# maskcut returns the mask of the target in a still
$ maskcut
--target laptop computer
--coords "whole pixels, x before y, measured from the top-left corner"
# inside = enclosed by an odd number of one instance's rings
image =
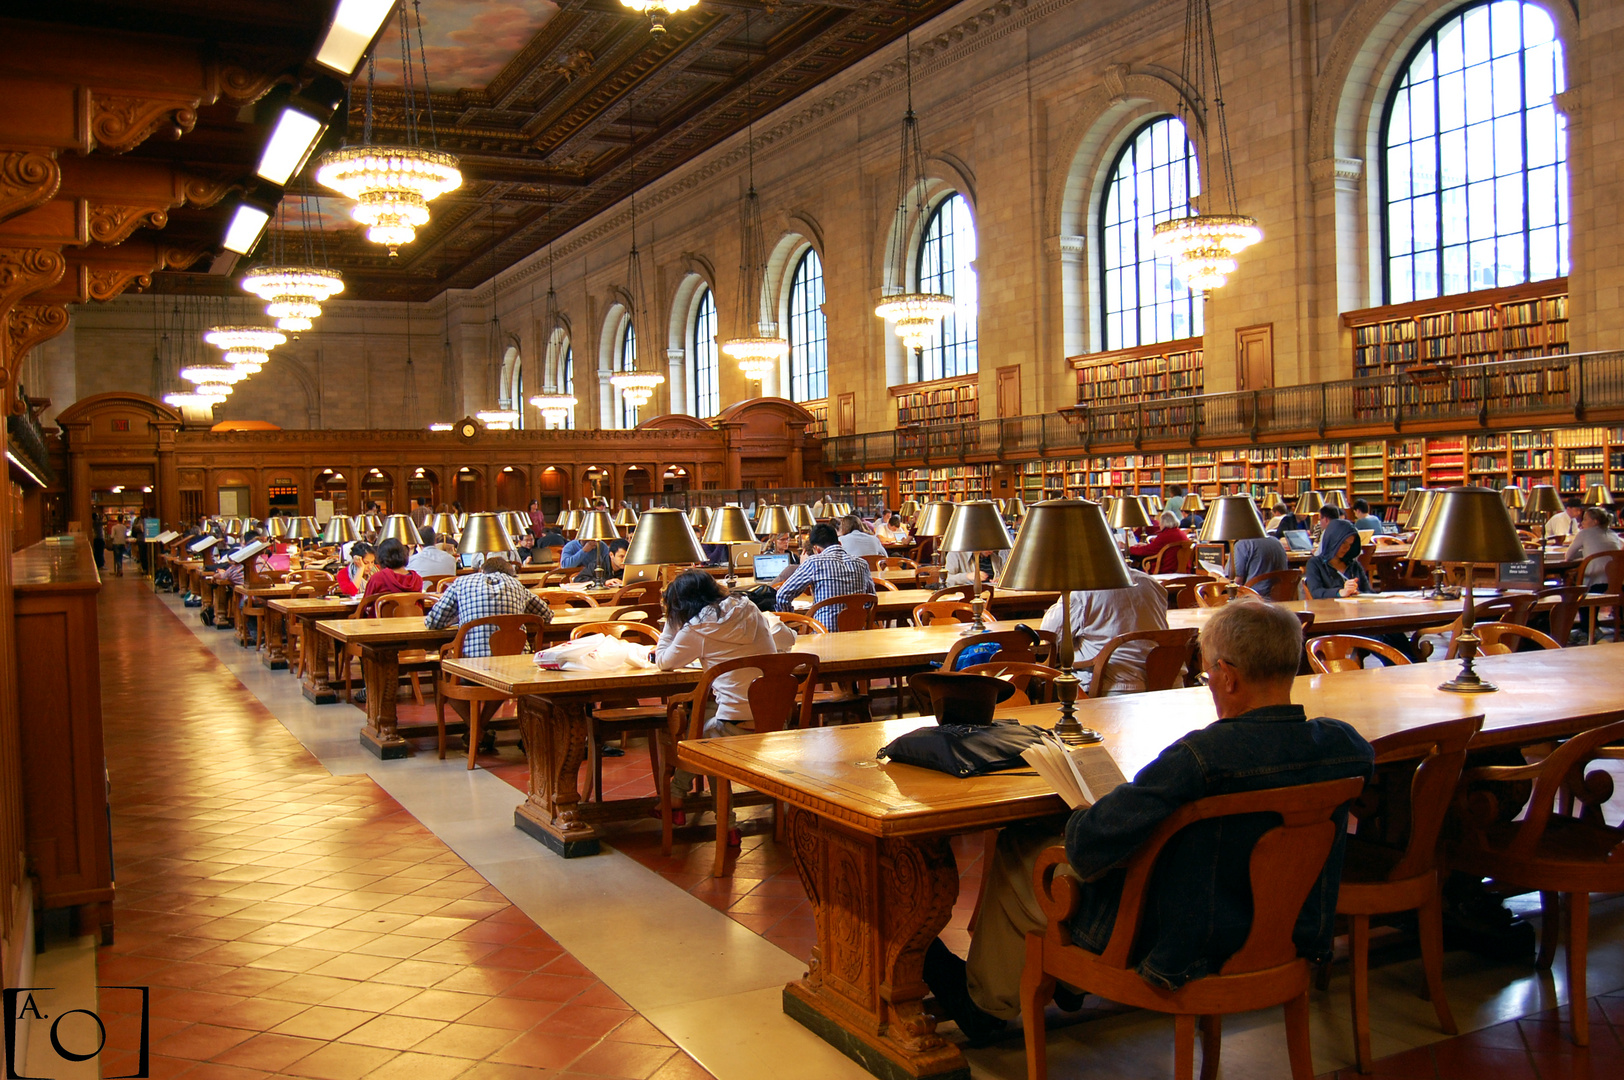
[[[1288,530],[1282,534],[1282,538],[1286,541],[1289,552],[1311,552],[1313,548],[1312,538],[1307,530]]]
[[[646,564],[642,565],[629,565],[624,567],[621,576],[622,583],[628,585],[640,582],[653,581],[657,582],[661,580],[663,566],[659,564]]]
[[[754,562],[754,576],[760,582],[770,582],[774,580],[785,570],[789,568],[791,556],[786,554],[765,554],[756,556]]]

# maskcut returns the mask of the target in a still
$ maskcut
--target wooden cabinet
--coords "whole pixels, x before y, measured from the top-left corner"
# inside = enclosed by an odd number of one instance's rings
[[[102,725],[97,600],[100,583],[88,541],[76,535],[63,544],[48,540],[16,552],[12,564],[26,848],[30,871],[39,883],[37,902],[43,908],[82,907],[81,926],[98,926],[104,943],[112,942],[113,886],[105,756]]]

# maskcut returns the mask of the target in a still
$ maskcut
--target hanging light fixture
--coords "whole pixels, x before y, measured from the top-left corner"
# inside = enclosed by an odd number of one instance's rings
[[[1188,107],[1182,97],[1178,115],[1188,131],[1190,119],[1196,120],[1203,164],[1211,166],[1211,129],[1216,124],[1223,186],[1210,185],[1200,199],[1210,208],[1212,193],[1221,190],[1227,198],[1228,214],[1204,214],[1191,196],[1191,215],[1157,224],[1152,241],[1158,253],[1172,260],[1175,273],[1188,289],[1206,292],[1222,286],[1238,267],[1237,254],[1264,238],[1256,219],[1235,212],[1238,202],[1209,0],[1187,0],[1182,77],[1195,104]],[[1210,96],[1207,76],[1210,69],[1211,79]]]
[[[700,0],[621,0],[624,6],[641,14],[645,14],[651,19],[651,33],[662,34],[666,32],[665,19],[674,14],[678,14],[697,6]]]
[[[515,429],[520,415],[514,410],[499,409],[480,411],[475,413],[476,418],[490,430],[502,431]]]
[[[198,392],[176,392],[167,394],[163,398],[164,403],[178,409],[189,409],[208,410],[225,401],[226,397],[222,395],[205,394]]]
[[[544,384],[543,393],[528,399],[541,413],[545,424],[550,429],[562,428],[569,420],[578,401],[561,385],[555,387],[550,380]],[[546,339],[549,349],[557,333],[563,326],[562,314],[558,303],[554,280],[554,252],[550,243],[549,248],[549,286],[546,305]],[[554,365],[553,373],[556,379],[562,360],[561,355]]]
[[[925,161],[912,98],[911,21],[905,31],[905,63],[907,94],[907,108],[903,122],[897,190],[897,206],[890,241],[894,255],[891,266],[891,280],[883,285],[884,297],[874,311],[877,316],[893,324],[895,333],[908,348],[920,353],[936,338],[942,320],[956,309],[952,295],[909,290],[907,265],[909,202],[910,190],[914,193],[916,206],[924,210],[927,192]]]
[[[246,373],[235,367],[224,365],[194,365],[179,370],[180,378],[194,384],[216,383],[231,386],[247,377]]]
[[[350,214],[368,227],[368,240],[388,247],[390,257],[396,257],[399,247],[414,240],[417,228],[429,222],[429,202],[463,185],[457,157],[438,150],[421,23],[420,0],[414,1],[423,97],[428,117],[430,149],[418,145],[416,72],[413,67],[405,3],[400,4],[399,15],[405,143],[398,145],[376,145],[372,138],[374,84],[376,51],[369,57],[362,143],[325,154],[318,164],[317,181],[355,201]]]
[[[745,107],[747,115],[748,187],[742,207],[743,225],[739,291],[734,325],[741,330],[750,325],[753,314],[757,337],[742,336],[721,343],[722,351],[737,362],[750,381],[760,382],[778,369],[789,352],[789,343],[779,336],[777,324],[770,307],[770,292],[764,232],[754,174],[753,110],[750,91],[747,87]],[[750,30],[750,14],[746,11],[747,55],[753,55],[753,41]]]
[[[203,336],[205,341],[222,350],[224,362],[250,374],[258,372],[269,359],[270,350],[285,343],[287,339],[283,333],[272,328],[246,325],[216,325]]]
[[[640,325],[640,317],[649,310],[640,253],[637,244],[637,231],[635,163],[633,158],[633,188],[631,196],[631,246],[628,258],[627,285],[633,307],[631,318],[634,331],[634,356],[621,358],[625,369],[611,374],[610,382],[635,409],[641,409],[652,397],[656,389],[665,382],[665,376],[661,373],[640,371],[636,353],[642,349],[648,328]],[[635,153],[635,146],[630,103],[627,112],[628,132]]]
[[[491,315],[488,332],[488,346],[492,367],[500,372],[507,345],[507,339],[502,330],[499,319],[498,306],[499,301],[497,276],[496,249],[499,242],[499,235],[495,217],[495,203],[493,199],[490,205],[491,242],[490,247]],[[499,389],[497,409],[478,411],[474,415],[490,430],[503,431],[519,429],[522,414],[508,406],[502,395],[506,392]]]
[[[285,218],[280,228],[272,232],[271,265],[251,268],[240,282],[244,289],[259,296],[267,302],[266,314],[277,320],[277,327],[285,331],[297,332],[311,329],[315,318],[322,314],[321,305],[345,288],[340,272],[316,264],[310,227],[309,192],[305,190],[300,205],[304,250],[303,265],[295,264],[285,256]],[[320,213],[318,197],[316,213],[319,224]],[[325,240],[323,236],[323,262],[325,262]]]

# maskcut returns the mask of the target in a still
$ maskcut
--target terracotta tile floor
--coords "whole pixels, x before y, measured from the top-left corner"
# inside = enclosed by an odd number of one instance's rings
[[[707,1080],[710,1075],[606,987],[366,776],[333,777],[135,578],[107,582],[101,604],[102,677],[117,881],[116,943],[97,952],[100,983],[151,986],[151,1076],[248,1080],[273,1074],[327,1080],[597,1076],[642,1080]],[[139,1025],[126,995],[106,994],[108,1042],[100,1060],[104,1076],[133,1072]]]

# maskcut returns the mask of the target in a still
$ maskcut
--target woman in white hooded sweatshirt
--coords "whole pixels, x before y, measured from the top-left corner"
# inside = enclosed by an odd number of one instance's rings
[[[705,668],[736,658],[788,651],[794,644],[796,633],[776,619],[770,621],[746,595],[730,595],[705,570],[691,570],[679,575],[665,591],[666,622],[653,657],[661,670],[674,670],[696,663]],[[747,696],[752,674],[747,668],[721,676],[712,685],[716,707],[714,715],[707,718],[702,730],[705,738],[751,733],[752,716]],[[679,768],[675,772],[669,789],[674,800],[680,800],[690,791],[695,775]],[[729,832],[729,844],[739,844],[740,835],[736,825]],[[677,824],[686,824],[685,813],[675,810]]]

